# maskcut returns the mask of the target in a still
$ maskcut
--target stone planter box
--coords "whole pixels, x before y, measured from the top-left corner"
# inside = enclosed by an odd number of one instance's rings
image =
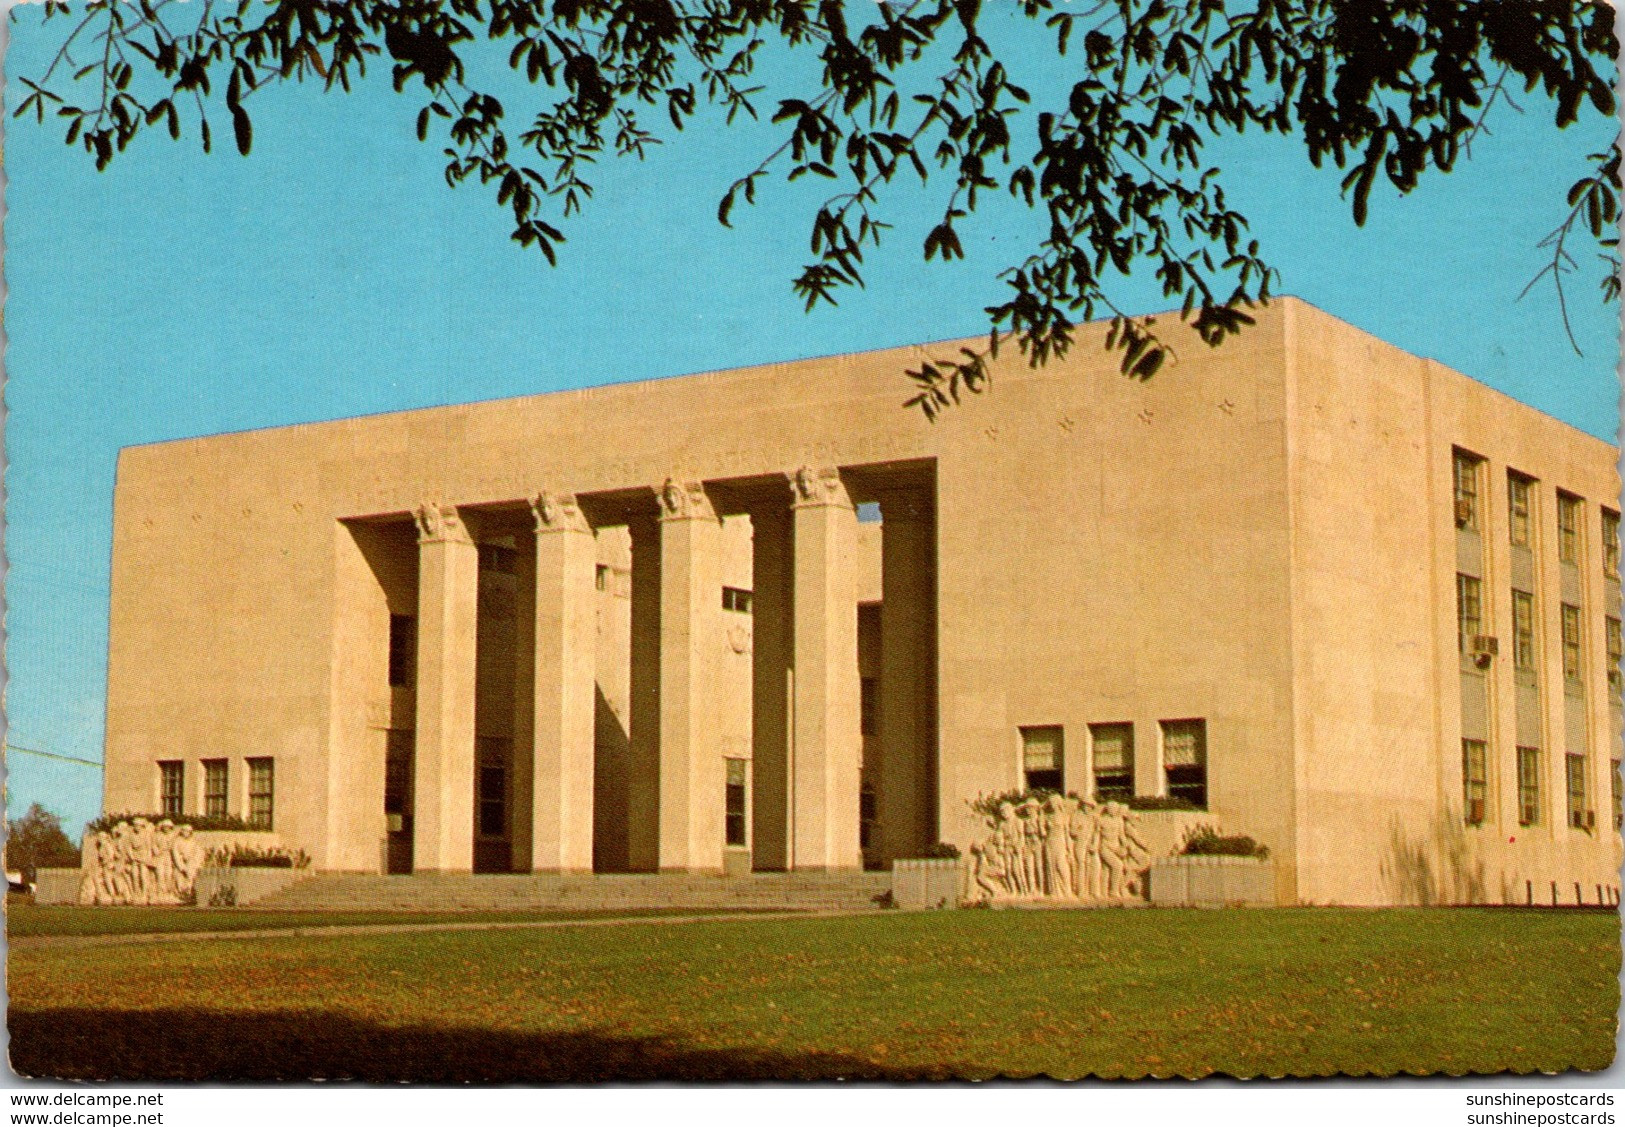
[[[1150,901],[1154,906],[1177,907],[1272,906],[1275,902],[1274,863],[1267,859],[1218,855],[1173,856],[1153,864],[1150,870]]]
[[[69,868],[41,868],[36,870],[34,900],[36,904],[76,904],[78,900],[81,871],[79,867]]]
[[[962,860],[946,858],[902,859],[892,862],[892,901],[895,908],[913,910],[958,907],[964,882]]]
[[[224,907],[249,905],[313,874],[311,869],[252,867],[205,867],[198,875],[196,886],[196,906],[201,907]]]
[[[209,851],[230,849],[236,847],[247,849],[266,850],[280,847],[282,842],[279,834],[274,831],[245,830],[247,831],[197,831],[194,837]]]

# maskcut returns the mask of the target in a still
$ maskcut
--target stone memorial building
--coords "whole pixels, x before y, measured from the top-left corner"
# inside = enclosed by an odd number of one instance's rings
[[[132,447],[119,457],[114,523],[105,808],[110,812],[238,814],[330,872],[739,872],[879,868],[945,841],[967,849],[988,831],[972,800],[1033,786],[1093,797],[1177,797],[1270,847],[1277,903],[1572,902],[1614,896],[1619,862],[1620,605],[1617,450],[1436,363],[1406,354],[1299,301],[1280,299],[1220,349],[1177,335],[1177,360],[1147,383],[1125,378],[1090,325],[1065,359],[1033,371],[1009,350],[990,387],[933,423],[902,406],[905,369],[957,345],[910,348]]]

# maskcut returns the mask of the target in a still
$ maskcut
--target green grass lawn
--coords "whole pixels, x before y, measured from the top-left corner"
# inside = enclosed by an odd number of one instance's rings
[[[1249,911],[948,912],[563,929],[181,942],[161,946],[31,947],[10,953],[11,1059],[22,1074],[80,1078],[269,1080],[320,1077],[438,1081],[814,1078],[886,1079],[1048,1075],[1109,1077],[1562,1070],[1605,1068],[1612,1060],[1620,962],[1619,920],[1615,914],[1472,909],[1360,911],[1312,909]]]
[[[349,925],[564,921],[606,918],[631,918],[720,914],[718,909],[648,909],[559,911],[363,912],[275,911],[271,910],[143,907],[89,907],[15,904],[6,910],[6,930],[9,937],[120,935],[214,931],[239,931]]]

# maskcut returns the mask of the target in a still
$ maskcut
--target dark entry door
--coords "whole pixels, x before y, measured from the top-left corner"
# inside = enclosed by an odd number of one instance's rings
[[[393,874],[410,874],[413,870],[413,788],[415,732],[411,730],[390,730],[387,734],[384,801],[387,831],[386,846],[386,872]]]

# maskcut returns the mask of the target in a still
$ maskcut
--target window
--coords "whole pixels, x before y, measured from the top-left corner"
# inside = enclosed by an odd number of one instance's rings
[[[1620,514],[1607,509],[1602,509],[1602,540],[1604,556],[1604,572],[1608,577],[1618,579],[1620,575],[1620,539],[1619,534]]]
[[[610,569],[607,565],[599,564],[595,566],[595,589],[601,592],[607,590],[609,574]]]
[[[1580,554],[1579,535],[1581,499],[1561,492],[1557,496],[1559,540],[1559,559],[1565,563],[1578,563]]]
[[[1453,474],[1455,521],[1458,528],[1479,529],[1479,513],[1478,506],[1481,459],[1457,449],[1453,454]]]
[[[1616,703],[1622,703],[1621,661],[1625,654],[1625,648],[1622,644],[1621,619],[1608,615],[1605,619],[1605,626],[1608,670],[1607,674],[1610,699]]]
[[[1568,820],[1570,827],[1583,830],[1588,828],[1587,807],[1586,769],[1585,756],[1571,753],[1566,756],[1566,773]]]
[[[1484,823],[1487,806],[1487,748],[1484,741],[1466,739],[1462,740],[1464,819],[1466,824],[1476,826]]]
[[[861,778],[860,787],[860,849],[870,849],[874,841],[874,830],[878,817],[877,795],[872,781],[866,775]]]
[[[1134,776],[1133,725],[1129,723],[1106,723],[1090,725],[1093,766],[1094,795],[1097,801],[1120,800],[1132,797],[1134,793]]]
[[[160,761],[158,765],[160,777],[160,812],[167,816],[180,816],[184,811],[184,763],[180,761]]]
[[[1625,792],[1622,792],[1622,782],[1620,773],[1621,763],[1618,759],[1611,761],[1611,786],[1613,823],[1616,830],[1620,830],[1625,822]]]
[[[1044,789],[1060,792],[1063,788],[1062,767],[1063,745],[1062,729],[1058,726],[1026,727],[1020,729],[1023,749],[1023,766],[1026,786],[1029,790]]]
[[[1163,762],[1167,783],[1168,797],[1185,799],[1195,807],[1205,809],[1207,805],[1207,779],[1205,721],[1200,719],[1162,722]]]
[[[1581,623],[1580,608],[1571,604],[1563,604],[1561,609],[1562,625],[1562,651],[1564,676],[1566,681],[1578,683],[1582,678],[1581,655]]]
[[[723,609],[740,613],[751,613],[752,605],[752,591],[731,587],[724,587],[722,591],[722,603]]]
[[[477,546],[480,570],[487,570],[501,574],[514,575],[517,571],[517,553],[515,549],[498,544],[481,544]]]
[[[878,736],[878,692],[879,686],[877,677],[861,677],[860,682],[860,733],[865,736]]]
[[[391,614],[390,619],[388,681],[391,687],[414,688],[416,679],[416,657],[417,641],[416,620],[414,616]]]
[[[1512,594],[1513,626],[1513,650],[1514,666],[1517,671],[1532,672],[1536,669],[1536,652],[1534,638],[1534,602],[1532,593],[1514,590]]]
[[[742,847],[746,845],[747,760],[730,758],[725,760],[726,770],[725,801],[725,842],[727,846]]]
[[[1533,480],[1509,470],[1508,479],[1508,501],[1509,505],[1508,524],[1510,541],[1512,545],[1527,547],[1531,544]]]
[[[506,768],[501,765],[481,765],[478,770],[478,833],[484,837],[501,838],[507,836]]]
[[[1482,607],[1481,582],[1478,578],[1463,574],[1457,574],[1458,615],[1458,643],[1461,654],[1472,653],[1473,639],[1482,633]]]
[[[1532,826],[1540,824],[1541,781],[1540,752],[1538,748],[1518,747],[1517,752],[1517,769],[1519,810],[1518,821],[1520,826]]]
[[[249,780],[248,823],[254,828],[268,830],[274,828],[274,760],[268,757],[248,759]]]
[[[229,774],[228,761],[224,759],[203,760],[204,776],[204,815],[211,817],[225,817],[228,812],[228,788]]]

